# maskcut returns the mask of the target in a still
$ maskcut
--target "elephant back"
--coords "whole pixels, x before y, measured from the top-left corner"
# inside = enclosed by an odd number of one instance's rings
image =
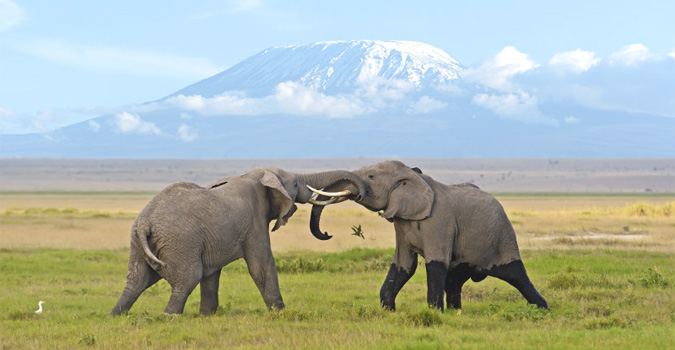
[[[501,204],[491,195],[470,184],[463,184],[448,187],[452,203],[449,208],[452,217],[457,224],[457,231],[454,236],[453,249],[451,265],[455,266],[465,262],[482,269],[489,269],[496,265],[504,265],[516,260],[520,260],[520,256],[515,232]]]

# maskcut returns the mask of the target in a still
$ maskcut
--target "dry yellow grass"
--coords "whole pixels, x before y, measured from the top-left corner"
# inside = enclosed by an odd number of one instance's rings
[[[637,249],[665,252],[675,252],[675,202],[670,197],[564,196],[498,196],[517,232],[521,249],[550,249],[587,248]],[[129,230],[135,216],[152,198],[152,194],[142,193],[31,193],[21,194],[1,193],[0,198],[0,248],[41,247],[87,249],[121,249],[129,246]],[[394,247],[395,243],[393,225],[351,201],[325,208],[321,225],[323,230],[334,236],[330,241],[317,241],[310,233],[308,228],[310,205],[302,205],[286,226],[271,234],[273,250],[278,253],[300,251],[335,252],[357,247],[376,248]],[[365,239],[351,235],[353,225],[361,225]]]

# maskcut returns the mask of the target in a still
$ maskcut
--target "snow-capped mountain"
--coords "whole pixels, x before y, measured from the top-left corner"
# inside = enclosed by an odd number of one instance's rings
[[[417,88],[426,88],[442,85],[459,78],[462,68],[456,60],[442,50],[424,43],[407,41],[363,41],[344,41],[322,42],[312,44],[284,46],[269,48],[247,59],[225,71],[178,91],[175,95],[200,95],[204,97],[212,97],[227,91],[243,91],[252,96],[258,96],[271,93],[279,84],[291,81],[310,89],[330,95],[351,92],[365,85],[380,81],[398,81],[411,84]]]
[[[673,157],[675,148],[674,84],[668,78],[675,69],[675,59],[656,61],[646,69],[612,66],[611,62],[586,74],[569,78],[525,60],[512,48],[482,67],[465,68],[443,50],[417,41],[362,41],[329,42],[269,48],[220,73],[152,102],[120,109],[116,112],[56,130],[46,134],[4,135],[0,138],[0,157],[179,158],[302,158],[347,157],[549,157]],[[663,103],[634,107],[623,103],[638,72],[648,72],[650,79],[637,88],[643,94],[656,90],[665,97]],[[606,99],[598,92],[606,80],[618,87],[614,100]],[[525,83],[516,82],[516,77],[524,72],[533,74],[523,74]],[[622,69],[627,79],[615,72]]]

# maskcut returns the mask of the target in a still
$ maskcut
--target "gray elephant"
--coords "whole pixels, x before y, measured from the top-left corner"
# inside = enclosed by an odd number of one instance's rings
[[[345,171],[338,171],[301,175],[290,173],[278,168],[267,167],[255,169],[244,175],[224,178],[205,187],[193,183],[181,182],[169,186],[152,199],[136,218],[131,230],[131,247],[126,288],[110,314],[114,316],[129,310],[143,291],[163,278],[171,285],[171,296],[164,313],[179,314],[183,312],[186,300],[197,284],[201,285],[200,313],[211,314],[217,310],[219,279],[223,267],[233,261],[241,258],[245,259],[251,276],[255,282],[268,308],[284,309],[284,303],[280,293],[274,259],[270,248],[269,225],[272,220],[277,219],[272,231],[284,225],[296,209],[294,202],[302,203],[313,202],[317,195],[312,193],[308,186],[321,187],[338,182],[359,180],[355,175]],[[328,193],[333,197],[341,193]]]
[[[396,249],[392,264],[380,292],[380,300],[384,308],[394,310],[396,295],[416,271],[418,254],[422,255],[426,262],[428,294],[427,298],[429,305],[443,310],[443,296],[447,293],[447,308],[461,309],[461,292],[463,284],[470,278],[476,283],[490,276],[497,277],[516,287],[529,303],[548,309],[548,304],[535,288],[528,277],[520,256],[514,230],[503,208],[495,198],[471,184],[449,185],[439,183],[416,168],[411,168],[398,161],[385,161],[352,172],[366,183],[367,193],[359,193],[362,199],[356,201],[371,211],[381,211],[381,216],[394,223],[396,235]],[[314,236],[324,240],[331,237],[319,229],[320,216],[323,206],[346,199],[321,196],[313,207],[310,222],[310,228]],[[358,189],[352,184],[341,183],[326,187],[330,191],[345,189],[357,193]]]

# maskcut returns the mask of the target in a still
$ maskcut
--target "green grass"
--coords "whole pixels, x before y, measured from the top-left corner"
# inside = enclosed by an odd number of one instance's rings
[[[268,312],[242,260],[226,266],[221,277],[220,307],[215,316],[198,316],[199,293],[197,289],[189,298],[184,316],[169,316],[162,313],[171,292],[164,280],[146,291],[127,315],[115,318],[106,317],[125,285],[127,251],[80,251],[37,249],[3,249],[0,253],[0,346],[4,349],[42,348],[135,348],[175,349],[179,348],[414,349],[462,348],[467,349],[566,349],[570,348],[661,349],[670,347],[675,336],[674,259],[672,254],[604,250],[524,251],[523,257],[530,276],[553,310],[548,312],[529,306],[515,289],[496,279],[465,285],[462,314],[449,310],[442,314],[426,308],[426,280],[424,268],[419,268],[397,299],[397,312],[386,312],[379,307],[378,292],[394,251],[360,249],[334,254],[303,253],[277,256],[281,290],[287,307],[282,312]],[[43,315],[33,314],[39,300],[45,300]]]

